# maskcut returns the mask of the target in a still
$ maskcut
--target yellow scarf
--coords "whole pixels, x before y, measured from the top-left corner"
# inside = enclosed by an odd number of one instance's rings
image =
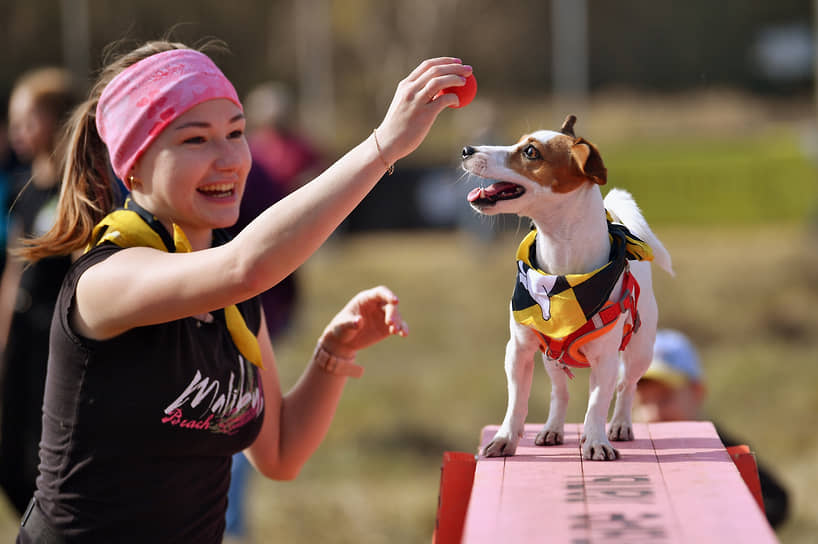
[[[517,252],[517,279],[512,299],[512,310],[516,321],[532,328],[551,338],[564,338],[580,328],[599,311],[607,301],[612,290],[625,268],[627,260],[653,260],[652,249],[622,225],[611,222],[609,217],[608,227],[611,249],[609,262],[598,269],[586,274],[553,275],[537,268],[535,242],[537,231],[533,229],[522,241]]]
[[[192,249],[186,236],[180,227],[174,223],[172,238],[158,220],[131,200],[127,199],[123,208],[117,209],[106,216],[93,228],[91,240],[86,248],[85,252],[105,242],[110,242],[122,248],[133,247],[148,247],[167,252],[190,252]],[[236,347],[245,358],[260,368],[263,368],[261,353],[257,338],[249,329],[236,305],[228,305],[224,310],[227,328]]]

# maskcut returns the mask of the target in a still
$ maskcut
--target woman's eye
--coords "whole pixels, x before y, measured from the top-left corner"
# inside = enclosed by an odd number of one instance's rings
[[[523,151],[525,157],[532,160],[540,158],[540,154],[538,150],[532,145],[528,145]]]
[[[243,136],[244,132],[241,130],[235,130],[231,132],[230,133],[228,137],[231,139],[241,138]]]
[[[202,136],[194,136],[192,137],[186,138],[184,141],[185,144],[198,144],[203,143],[207,140]]]

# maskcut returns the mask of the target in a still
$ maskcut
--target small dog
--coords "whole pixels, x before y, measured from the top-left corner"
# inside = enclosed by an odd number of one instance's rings
[[[537,446],[562,444],[568,395],[567,382],[571,366],[590,367],[590,394],[581,441],[583,459],[612,460],[620,456],[609,440],[633,440],[631,411],[636,384],[651,363],[658,316],[649,259],[672,275],[671,257],[651,230],[629,192],[613,188],[603,200],[599,186],[607,182],[607,170],[595,145],[574,135],[575,116],[569,114],[559,132],[541,130],[524,136],[512,146],[466,146],[462,152],[462,168],[467,172],[493,181],[490,186],[473,189],[466,198],[474,209],[485,215],[508,213],[531,218],[534,228],[517,251],[518,277],[511,303],[510,338],[506,348],[505,367],[508,384],[508,407],[501,427],[481,453],[487,456],[511,456],[515,452],[525,424],[536,350],[542,351],[544,363],[552,383],[548,420],[535,439]],[[618,393],[607,436],[604,426],[615,389]],[[620,373],[620,350],[624,372]]]

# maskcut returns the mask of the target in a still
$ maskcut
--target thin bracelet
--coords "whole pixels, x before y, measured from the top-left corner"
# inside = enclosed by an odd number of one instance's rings
[[[373,129],[373,135],[376,147],[380,158],[383,163],[387,168],[387,175],[392,175],[394,171],[395,167],[394,163],[390,164],[385,160],[384,160],[383,156],[378,140],[377,136],[376,129]]]
[[[332,375],[360,378],[365,370],[362,366],[355,364],[355,358],[344,358],[331,353],[324,346],[319,344],[316,348],[314,359],[316,365],[325,372]]]

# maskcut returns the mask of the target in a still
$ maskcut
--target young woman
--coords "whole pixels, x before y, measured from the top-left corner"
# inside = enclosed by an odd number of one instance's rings
[[[74,114],[56,226],[42,238],[30,241],[24,253],[31,260],[88,247],[66,276],[53,319],[43,418],[40,471],[34,500],[24,516],[18,542],[221,542],[232,453],[243,450],[260,473],[275,479],[293,479],[324,437],[347,378],[363,371],[354,361],[356,352],[390,335],[406,336],[408,329],[397,308],[398,298],[384,286],[357,293],[326,327],[300,380],[285,396],[281,392],[274,355],[257,296],[305,262],[395,162],[418,147],[441,110],[458,102],[452,93],[435,98],[440,89],[461,85],[472,69],[453,57],[426,60],[401,82],[383,121],[371,135],[311,182],[268,209],[230,241],[220,231],[235,222],[250,163],[242,107],[231,84],[207,56],[177,43],[151,42],[106,67],[88,100]],[[112,211],[114,179],[108,170],[112,169],[131,192],[124,209]]]

